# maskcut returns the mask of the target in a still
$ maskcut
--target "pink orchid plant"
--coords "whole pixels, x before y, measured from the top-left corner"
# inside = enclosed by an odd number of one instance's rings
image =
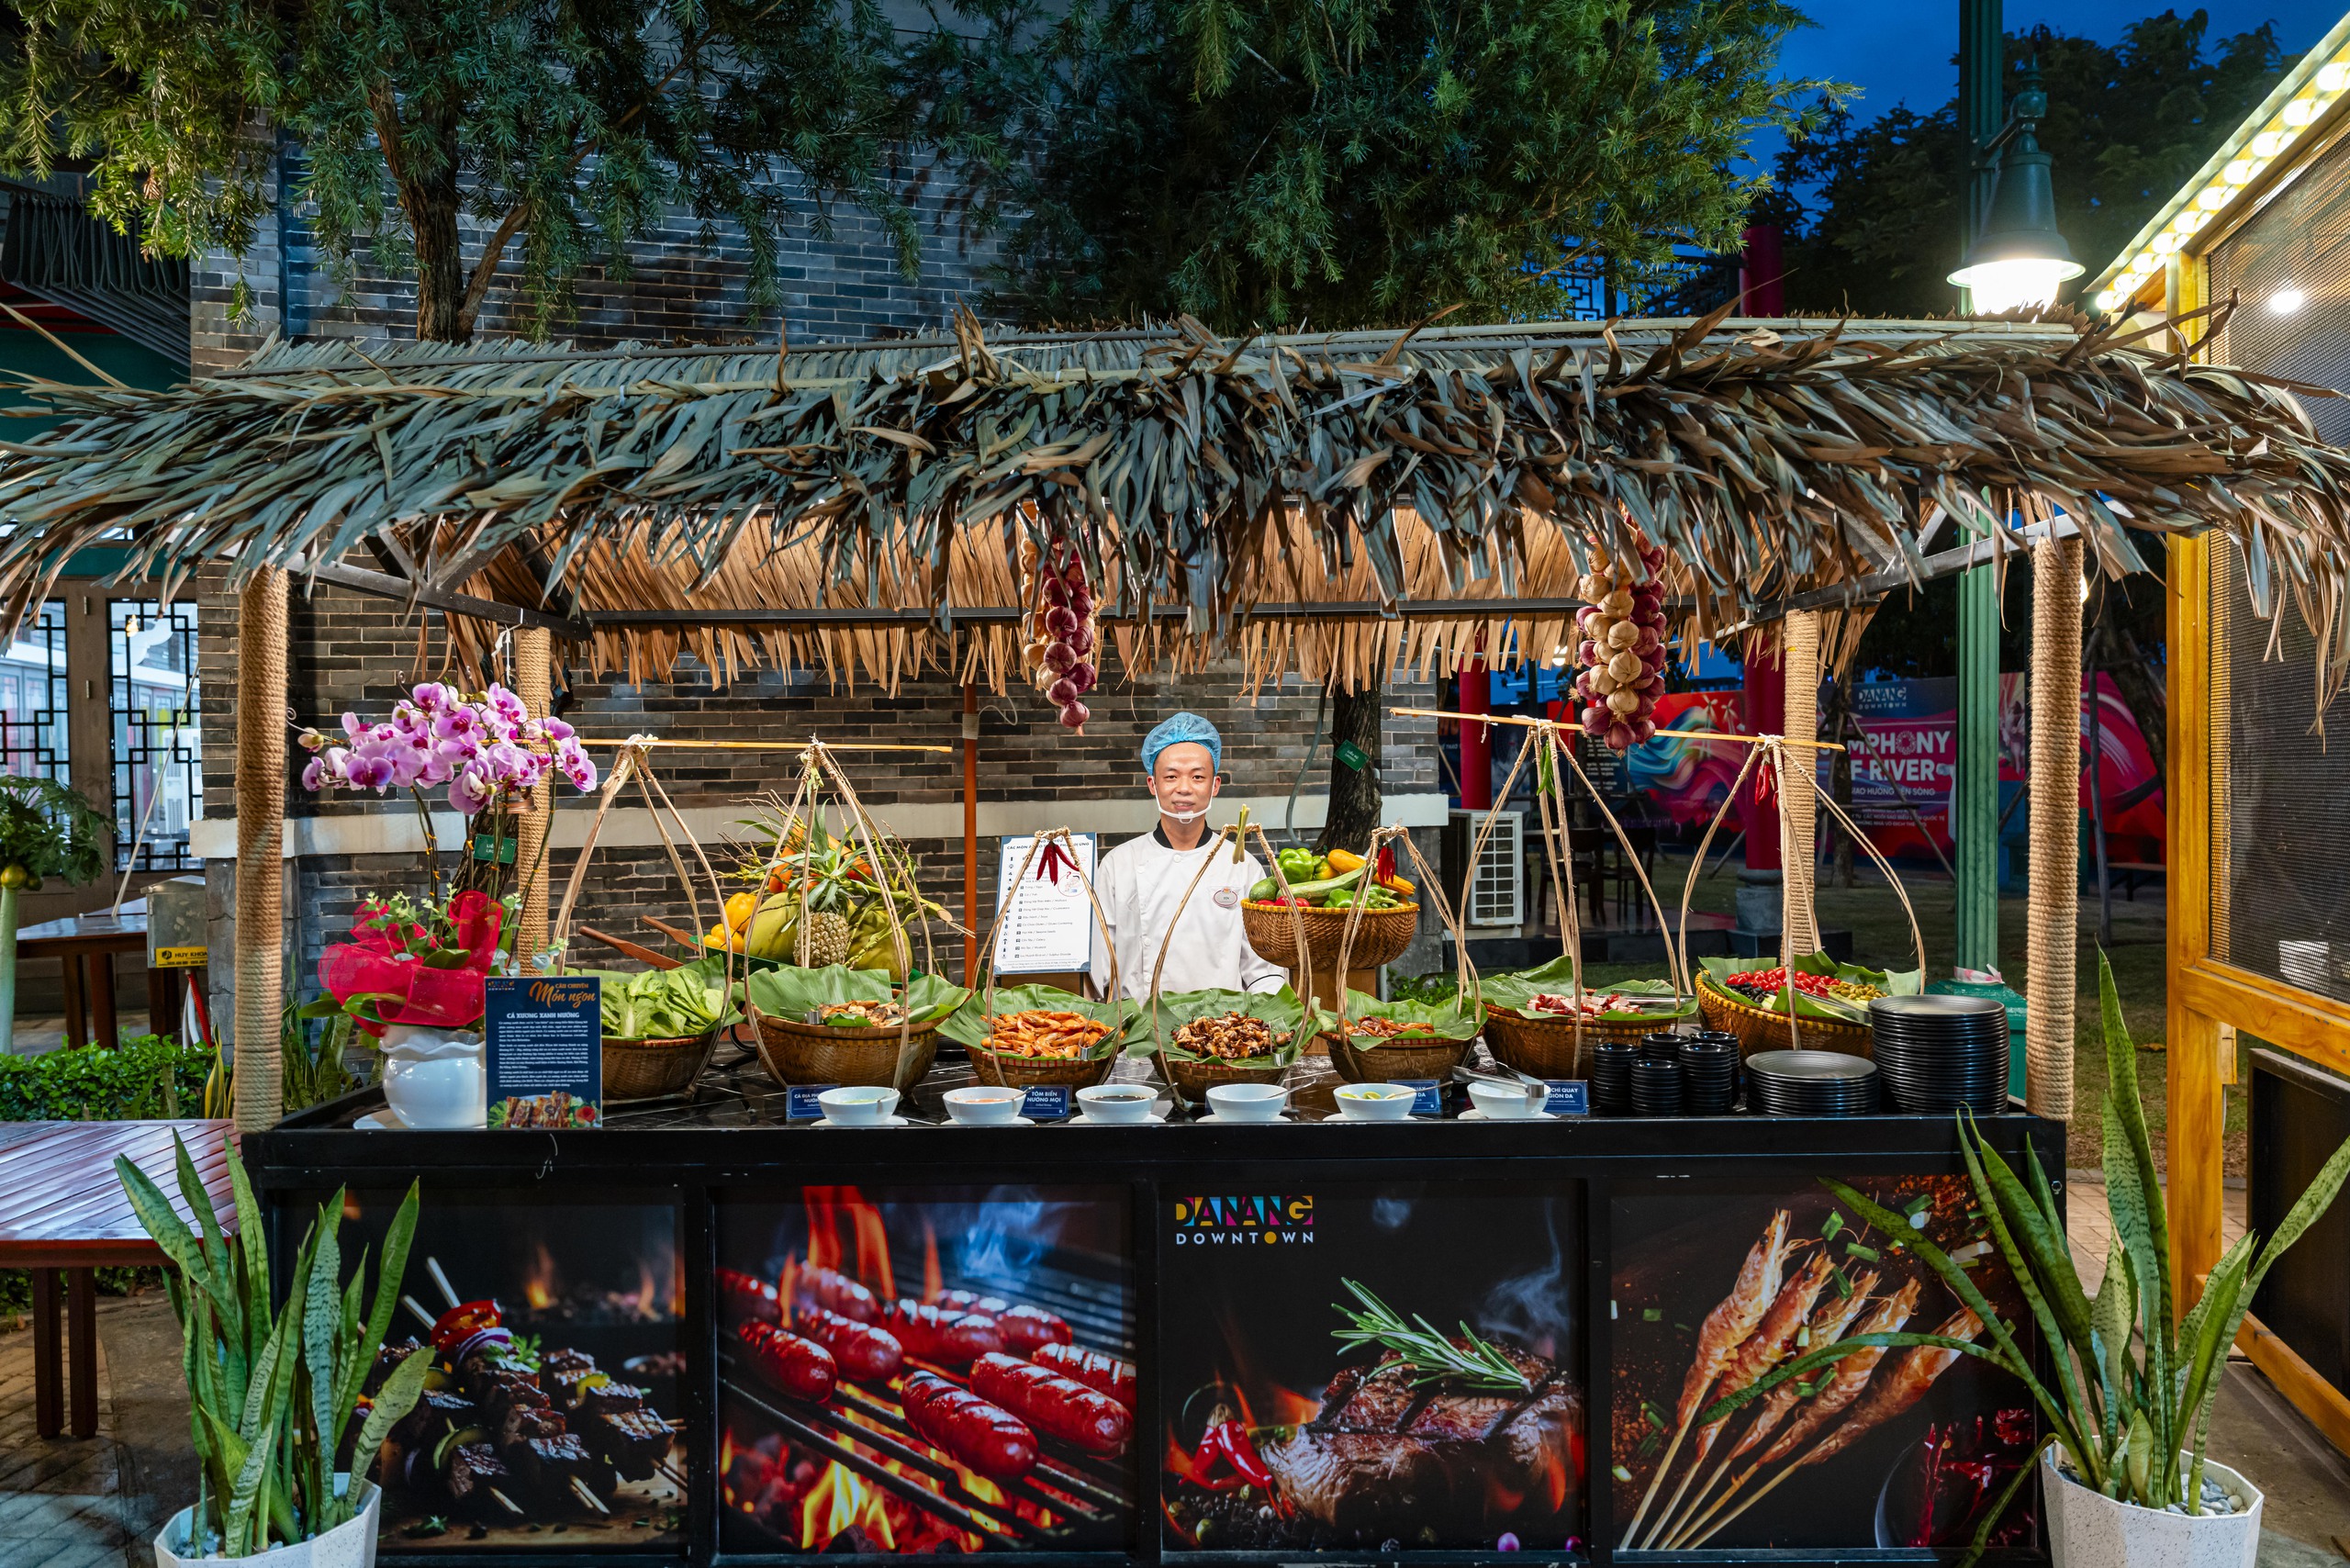
[[[405,895],[364,900],[352,941],[330,948],[319,973],[338,1009],[350,1012],[372,1031],[391,1021],[460,1024],[481,1016],[482,979],[516,928],[521,879],[511,891],[501,888],[509,807],[558,772],[583,794],[596,789],[599,772],[569,722],[551,716],[532,717],[518,695],[496,683],[477,699],[442,683],[424,683],[395,704],[389,720],[371,724],[346,711],[340,735],[316,729],[300,731],[297,743],[312,754],[301,775],[304,788],[321,793],[338,790],[408,790],[422,819],[434,887],[431,901],[412,901]],[[491,889],[468,888],[445,900],[427,791],[443,789],[448,804],[468,819],[491,812],[495,844],[487,867]]]

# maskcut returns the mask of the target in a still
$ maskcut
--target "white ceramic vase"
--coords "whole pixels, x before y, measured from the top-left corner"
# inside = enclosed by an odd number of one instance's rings
[[[2053,1568],[2254,1568],[2257,1554],[2264,1495],[2236,1472],[2206,1458],[2203,1473],[2236,1497],[2240,1506],[2233,1514],[2188,1516],[2144,1507],[2108,1497],[2066,1477],[2058,1464],[2059,1450],[2052,1446],[2042,1461],[2047,1530]]]
[[[157,1568],[182,1568],[182,1564],[235,1562],[241,1568],[375,1568],[380,1510],[380,1491],[364,1480],[352,1484],[348,1474],[337,1474],[338,1490],[348,1491],[354,1484],[363,1501],[359,1512],[349,1521],[311,1540],[237,1559],[186,1556],[194,1548],[189,1540],[195,1511],[192,1506],[173,1516],[153,1541]]]
[[[386,1028],[380,1046],[383,1090],[393,1114],[408,1128],[423,1130],[480,1128],[486,1126],[487,1084],[484,1038],[477,1033],[410,1025],[391,1025]]]

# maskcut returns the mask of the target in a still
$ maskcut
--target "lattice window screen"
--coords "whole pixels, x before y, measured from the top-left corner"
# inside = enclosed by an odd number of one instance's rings
[[[2211,913],[2213,955],[2234,965],[2331,998],[2350,1002],[2350,707],[2338,702],[2330,714],[2330,738],[2315,734],[2315,656],[2312,640],[2289,605],[2270,624],[2251,613],[2241,556],[2224,543],[2213,551],[2212,858],[2214,893]]]
[[[2313,644],[2288,599],[2273,623],[2255,615],[2241,555],[2230,545],[2214,543],[2210,578],[2211,949],[2215,958],[2311,991],[2350,998],[2350,704],[2338,703],[2329,714],[2331,741],[2316,733]],[[2240,302],[2210,357],[2217,362],[2350,391],[2350,143],[2339,143],[2322,153],[2210,255],[2206,297]],[[2350,443],[2350,399],[2311,398],[2303,406],[2323,440]],[[2300,308],[2279,312],[2274,305],[2299,290]]]

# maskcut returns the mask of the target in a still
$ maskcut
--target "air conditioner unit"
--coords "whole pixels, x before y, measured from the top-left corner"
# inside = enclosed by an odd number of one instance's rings
[[[1454,809],[1449,812],[1445,862],[1448,879],[1456,888],[1466,870],[1467,857],[1491,819],[1492,826],[1469,884],[1464,920],[1467,926],[1483,928],[1516,927],[1524,923],[1523,812],[1516,810],[1475,811]]]

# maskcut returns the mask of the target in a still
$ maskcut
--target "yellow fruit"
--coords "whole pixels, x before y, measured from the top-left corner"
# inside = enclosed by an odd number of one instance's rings
[[[1339,875],[1362,868],[1365,864],[1364,857],[1348,850],[1334,848],[1328,854],[1326,857],[1332,875]]]
[[[1398,875],[1393,875],[1381,880],[1381,885],[1408,897],[1416,891],[1415,884],[1410,880]]]
[[[741,945],[734,933],[731,932],[722,924],[714,924],[703,938],[703,945],[708,948],[741,951]]]
[[[725,924],[731,929],[738,932],[744,929],[758,907],[758,894],[747,891],[734,893],[726,899],[724,909]]]
[[[799,901],[794,895],[776,894],[767,897],[750,921],[745,936],[745,950],[753,956],[780,959],[788,958],[793,946],[798,923]]]

